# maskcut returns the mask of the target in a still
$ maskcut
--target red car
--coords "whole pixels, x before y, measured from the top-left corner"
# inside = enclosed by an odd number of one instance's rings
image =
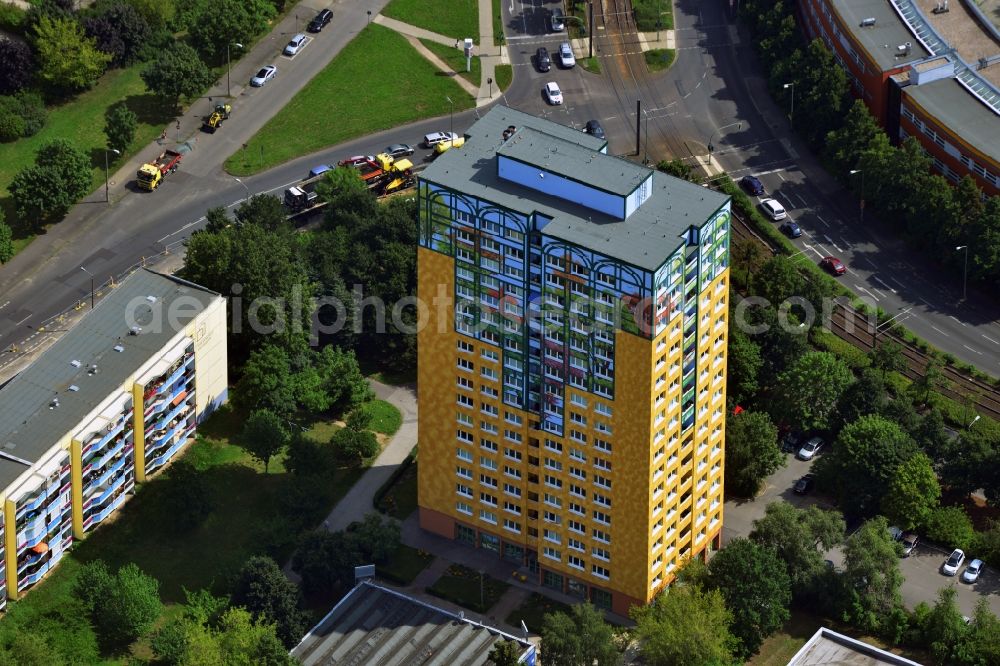
[[[846,272],[846,268],[842,262],[837,257],[827,256],[820,261],[820,266],[834,275],[842,275]]]

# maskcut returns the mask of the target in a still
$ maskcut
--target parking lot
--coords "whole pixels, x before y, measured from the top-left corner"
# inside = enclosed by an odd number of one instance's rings
[[[971,616],[975,605],[981,597],[986,596],[994,613],[1000,614],[1000,574],[986,566],[978,581],[971,585],[960,582],[960,576],[948,577],[940,573],[941,566],[951,551],[921,541],[912,555],[899,561],[904,580],[901,591],[904,604],[911,609],[922,600],[933,605],[939,590],[947,586],[955,586],[957,594],[956,600],[962,613]],[[773,501],[787,501],[799,508],[815,504],[828,508],[834,508],[828,499],[813,493],[799,496],[793,492],[795,481],[809,471],[812,463],[798,460],[791,454],[786,454],[786,465],[768,478],[763,492],[754,501],[727,500],[724,511],[723,545],[735,538],[749,536],[753,522],[763,516],[766,506]],[[838,547],[824,555],[838,567],[843,565],[843,555]],[[976,553],[970,551],[966,556],[966,564],[976,557]],[[960,572],[965,570],[964,563]]]

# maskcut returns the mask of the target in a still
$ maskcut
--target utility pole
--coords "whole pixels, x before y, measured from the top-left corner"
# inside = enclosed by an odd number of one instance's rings
[[[960,250],[964,250],[964,258],[963,281],[963,303],[967,298],[967,277],[968,255],[968,245],[963,245],[955,248],[956,251]]]
[[[95,304],[95,288],[94,275],[89,271],[85,267],[81,266],[80,269],[90,276],[91,286],[91,308],[93,311]]]
[[[636,105],[636,136],[635,153],[637,157],[640,152],[641,126],[641,100],[637,100]]]
[[[591,0],[588,4],[589,32],[589,58],[593,58],[594,22],[593,1]]]

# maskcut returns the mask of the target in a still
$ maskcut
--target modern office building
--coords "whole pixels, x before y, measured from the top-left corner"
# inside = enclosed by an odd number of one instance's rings
[[[106,520],[132,494],[134,486],[165,465],[189,440],[197,422],[225,400],[227,392],[226,303],[222,296],[177,278],[141,269],[113,289],[100,303],[30,365],[0,389],[0,486],[2,494],[3,603],[26,592],[54,567],[70,546]]]
[[[891,141],[898,143],[910,135],[916,138],[933,160],[935,170],[954,183],[968,173],[986,194],[1000,195],[1000,31],[976,3],[966,0],[918,0],[807,0],[797,4],[808,36],[821,38],[847,73],[855,96],[862,98],[885,129]]]
[[[419,334],[419,516],[423,529],[485,549],[538,575],[539,582],[625,615],[630,605],[645,603],[672,579],[678,566],[718,542],[722,524],[722,497],[730,205],[729,197],[605,153],[607,143],[570,127],[498,106],[469,128],[465,146],[449,150],[421,174],[419,186],[418,297],[426,306]]]

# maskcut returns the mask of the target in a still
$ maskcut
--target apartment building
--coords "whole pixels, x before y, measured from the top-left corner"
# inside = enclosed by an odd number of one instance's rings
[[[74,543],[101,524],[134,493],[135,484],[147,479],[175,456],[190,439],[198,422],[227,398],[226,307],[224,298],[187,281],[141,269],[117,286],[75,326],[0,390],[0,486],[3,498],[0,544],[3,554],[1,600],[16,599],[45,577]]]
[[[719,545],[722,517],[730,202],[727,196],[607,154],[607,143],[570,127],[498,106],[469,128],[465,146],[448,151],[421,174],[419,185],[418,297],[426,307],[418,336],[420,419],[419,513],[422,529],[487,550],[537,576],[539,583],[625,615],[630,605],[646,603],[668,583],[686,560]]]

